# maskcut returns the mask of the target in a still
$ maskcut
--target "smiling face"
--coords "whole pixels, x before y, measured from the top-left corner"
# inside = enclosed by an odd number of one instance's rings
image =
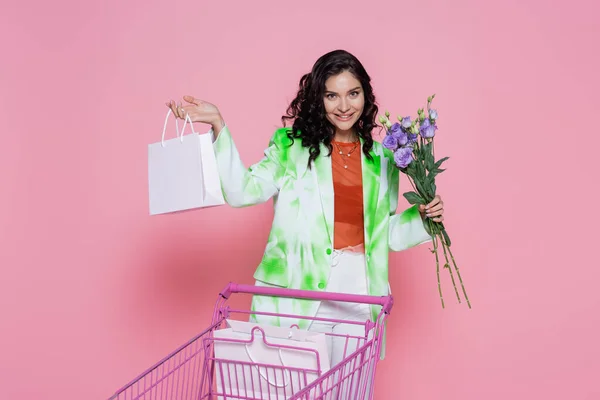
[[[363,111],[365,103],[364,95],[362,86],[353,74],[348,71],[345,71],[339,74],[329,77],[325,83],[324,104],[327,118],[335,128],[336,136],[340,136],[349,137],[352,133],[354,124],[358,121]]]

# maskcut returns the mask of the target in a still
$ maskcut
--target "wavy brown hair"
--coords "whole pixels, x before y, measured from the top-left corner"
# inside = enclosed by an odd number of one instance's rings
[[[314,65],[311,72],[304,75],[300,80],[297,95],[288,107],[286,115],[282,116],[282,122],[285,128],[287,120],[293,120],[292,128],[288,135],[291,140],[300,139],[303,147],[309,147],[309,168],[312,161],[320,155],[320,143],[324,144],[329,150],[329,156],[332,151],[332,142],[335,132],[334,126],[327,119],[324,104],[324,97],[327,79],[346,71],[352,73],[362,86],[365,100],[364,109],[359,119],[354,126],[356,132],[364,142],[362,149],[366,157],[372,161],[372,157],[369,153],[373,146],[372,130],[376,126],[376,118],[378,109],[371,84],[371,79],[360,61],[352,54],[344,50],[335,50],[321,56]]]

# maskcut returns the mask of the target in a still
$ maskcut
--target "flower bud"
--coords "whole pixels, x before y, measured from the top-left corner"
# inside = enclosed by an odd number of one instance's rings
[[[390,116],[390,112],[386,110],[385,113],[385,115],[388,119]]]
[[[386,117],[382,116],[379,117],[379,121],[381,124],[385,124],[385,123],[388,119]]]

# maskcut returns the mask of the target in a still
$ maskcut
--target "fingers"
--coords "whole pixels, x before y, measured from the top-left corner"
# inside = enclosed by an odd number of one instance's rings
[[[186,95],[182,98],[187,102],[196,105],[196,106],[200,105],[201,101],[201,100],[195,98],[192,96]]]
[[[443,202],[439,202],[433,206],[425,209],[425,212],[430,213],[432,213],[443,209]]]
[[[443,212],[444,214],[444,204],[439,195],[436,195],[430,203],[425,206],[421,205],[419,208],[425,215],[425,216],[433,221],[438,222],[442,222],[444,219]]]
[[[436,195],[432,201],[428,204],[427,204],[425,208],[428,209],[432,208],[434,206],[439,203],[441,203],[441,197],[438,195]]]
[[[419,205],[419,211],[422,213],[429,213],[437,211],[443,209],[443,202],[436,197],[433,201],[426,205]]]
[[[442,215],[444,211],[445,210],[441,209],[437,211],[426,211],[426,216],[429,217],[434,217]]]
[[[201,100],[196,99],[191,96],[184,96],[184,100],[191,104],[183,106],[181,102],[177,103],[171,99],[169,102],[165,103],[167,107],[169,107],[173,113],[176,117],[181,119],[185,119],[186,115],[190,113],[191,109],[195,107],[200,104],[201,104]]]
[[[183,107],[181,102],[179,102],[176,107],[176,110],[175,114],[178,118],[183,119],[185,118],[186,112],[184,108]]]
[[[166,102],[167,107],[169,107],[177,119],[178,118],[184,118],[185,114],[181,115],[181,108],[172,100],[170,100],[167,104]]]

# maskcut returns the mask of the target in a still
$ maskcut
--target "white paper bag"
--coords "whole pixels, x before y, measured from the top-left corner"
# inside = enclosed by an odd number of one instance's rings
[[[149,201],[150,215],[167,213],[225,204],[221,188],[213,146],[213,133],[200,134],[194,131],[192,120],[187,116],[180,134],[176,118],[177,137],[165,141],[165,134],[171,110],[169,109],[165,120],[161,142],[148,144],[148,167]],[[184,135],[185,127],[188,122],[192,129],[192,134]]]
[[[285,328],[227,319],[227,328],[214,331],[214,348],[216,361],[215,370],[216,383],[218,392],[240,397],[282,399],[291,397],[292,393],[296,393],[319,377],[315,372],[303,372],[291,371],[286,368],[300,368],[314,371],[320,368],[322,375],[330,370],[330,364],[325,334],[290,328]],[[218,339],[250,340],[253,328],[259,326],[265,333],[265,338],[259,330],[254,331],[254,340],[250,343],[245,343],[222,341]],[[311,351],[280,348],[281,345],[318,351],[319,357],[319,365],[315,353]],[[254,364],[265,364],[279,366],[280,368],[258,367]],[[232,362],[225,362],[220,360],[227,360]],[[242,362],[253,364],[240,364]]]

